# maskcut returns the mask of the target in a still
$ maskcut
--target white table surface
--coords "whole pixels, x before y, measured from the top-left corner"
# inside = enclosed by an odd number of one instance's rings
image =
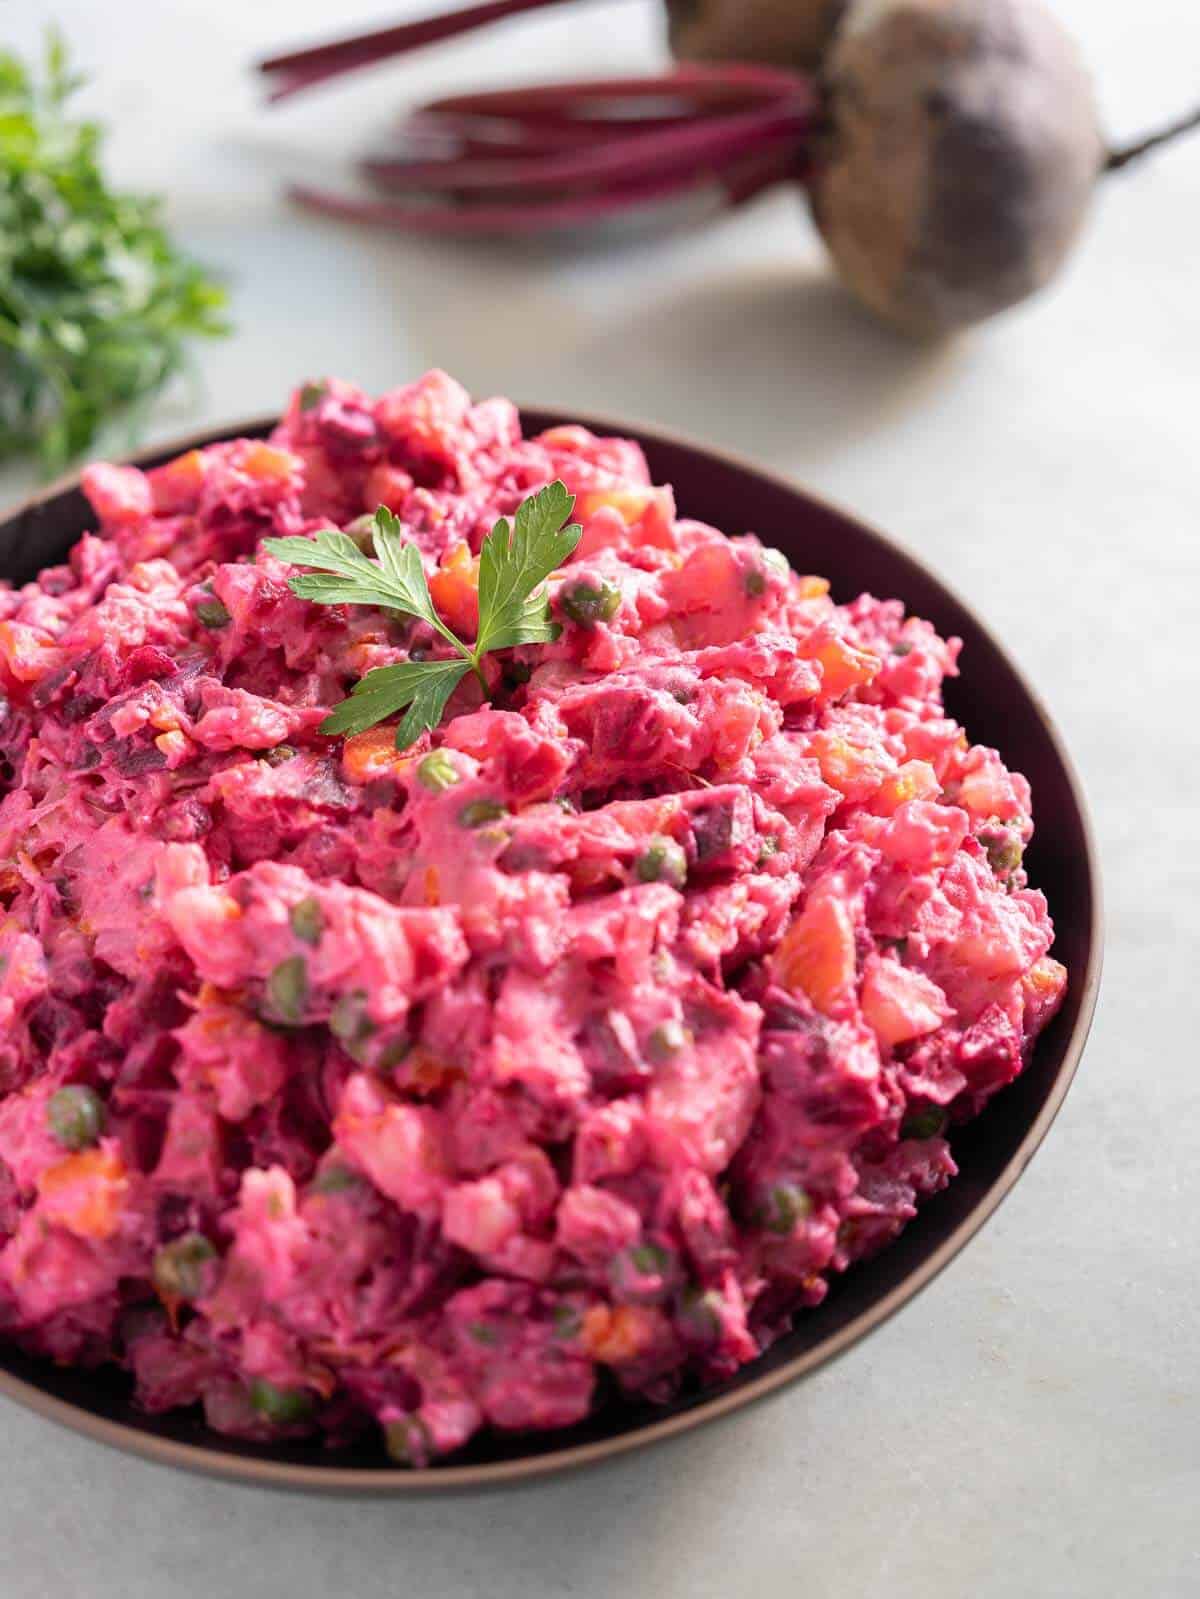
[[[89,102],[114,124],[112,162],[126,181],[169,189],[179,234],[232,277],[238,338],[204,351],[201,407],[159,413],[157,435],[272,408],[296,378],[333,371],[384,388],[438,363],[482,391],[657,420],[783,469],[895,532],[943,572],[1003,635],[1048,698],[1084,771],[1105,859],[1110,933],[1104,994],[1080,1078],[1042,1153],[998,1217],[922,1298],[835,1367],[751,1414],[611,1467],[520,1493],[412,1504],[317,1502],[208,1483],[112,1453],[0,1403],[0,1592],[12,1599],[284,1599],[410,1595],[417,1599],[628,1599],[824,1599],[886,1592],[890,1599],[1053,1599],[1200,1595],[1200,1242],[1200,978],[1199,642],[1195,625],[1200,556],[1200,139],[1108,185],[1067,279],[1040,302],[937,354],[900,343],[857,314],[832,284],[798,198],[778,193],[708,231],[576,255],[539,246],[459,248],[379,237],[299,215],[276,198],[277,177],[363,139],[397,101],[469,83],[648,67],[660,48],[648,0],[555,13],[361,77],[266,117],[243,65],[264,48],[402,14],[404,1],[8,0],[2,39],[30,49],[49,10],[97,80]],[[1086,41],[1112,130],[1128,135],[1197,97],[1200,17],[1193,0],[1064,0],[1059,8]],[[6,502],[23,484],[13,471],[0,480]]]

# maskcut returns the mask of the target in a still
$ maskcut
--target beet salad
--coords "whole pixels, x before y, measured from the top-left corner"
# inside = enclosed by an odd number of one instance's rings
[[[946,1135],[1018,1074],[1065,990],[1046,904],[1021,867],[1032,826],[1028,783],[944,714],[940,691],[959,650],[892,598],[839,603],[752,534],[681,517],[634,443],[566,425],[527,439],[509,401],[480,402],[438,371],[375,399],[332,379],[298,390],[274,435],[194,450],[150,472],[97,464],[83,476],[96,521],[63,564],[0,600],[0,1338],[62,1363],[124,1367],[147,1411],[197,1406],[217,1431],[256,1440],[377,1435],[393,1457],[421,1467],[459,1448],[480,1429],[561,1429],[622,1393],[657,1402],[730,1376],[825,1295],[831,1276],[888,1242],[956,1170]],[[480,627],[480,548],[496,520],[561,481],[583,535],[540,592],[545,641],[491,649],[403,750],[394,716],[347,735],[320,727],[368,671],[449,658],[445,629],[470,642]],[[369,529],[378,506],[394,513],[439,625],[367,603],[315,603],[292,590],[298,568],[262,542],[340,530],[371,559]]]

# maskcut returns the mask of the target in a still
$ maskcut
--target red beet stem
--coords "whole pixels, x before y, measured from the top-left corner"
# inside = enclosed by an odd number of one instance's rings
[[[575,119],[562,119],[552,122],[429,116],[421,110],[399,124],[394,139],[379,147],[379,153],[369,161],[383,169],[413,160],[436,160],[472,156],[480,160],[506,160],[521,156],[546,155],[595,145],[597,141],[597,124]]]
[[[578,106],[597,103],[676,99],[684,110],[762,104],[776,99],[813,98],[810,80],[794,72],[741,64],[714,68],[690,64],[656,76],[570,81],[517,88],[450,95],[431,101],[422,109],[432,113],[448,113],[503,118],[569,114]]]
[[[791,142],[795,145],[812,125],[814,104],[802,105],[797,97],[796,104],[696,120],[683,126],[657,131],[635,131],[580,150],[508,160],[474,158],[403,162],[368,160],[362,168],[373,180],[392,189],[451,190],[462,194],[500,189],[533,194],[549,189],[646,179],[682,168],[724,165],[738,156],[747,156]]]
[[[563,0],[487,0],[459,10],[267,58],[258,64],[258,70],[274,80],[269,100],[277,101],[343,74],[521,13],[567,2]]]
[[[416,234],[452,236],[489,235],[527,235],[591,223],[716,185],[723,192],[722,207],[742,203],[765,188],[798,175],[799,165],[791,142],[784,151],[738,158],[707,170],[697,171],[694,166],[664,177],[561,197],[535,204],[524,202],[471,205],[408,205],[338,194],[295,184],[288,192],[297,203],[324,214]]]
[[[646,80],[625,79],[561,83],[530,89],[449,96],[419,108],[400,123],[398,147],[383,150],[370,164],[382,174],[421,159],[441,161],[472,156],[488,161],[567,152],[632,135],[710,125],[718,116],[815,105],[816,93],[811,81],[788,74],[768,74],[735,67],[731,73],[691,68]]]

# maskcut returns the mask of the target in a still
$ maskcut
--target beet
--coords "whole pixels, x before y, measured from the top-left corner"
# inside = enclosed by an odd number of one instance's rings
[[[939,333],[980,320],[1022,300],[1048,282],[1063,264],[1084,223],[1106,156],[1092,86],[1078,51],[1056,17],[1033,0],[852,0],[827,59],[826,84],[832,126],[809,186],[814,215],[842,277],[869,306],[889,321],[916,333]]]
[[[847,0],[750,0],[665,0],[670,48],[677,59],[709,62],[739,60],[814,72],[820,69]]]
[[[1058,274],[1086,220],[1098,180],[1200,123],[1197,112],[1120,151],[1106,148],[1091,82],[1076,47],[1043,0],[665,0],[670,43],[683,64],[665,76],[454,95],[423,106],[404,123],[402,143],[359,168],[376,193],[347,197],[300,185],[291,190],[296,200],[331,214],[417,232],[503,235],[569,228],[694,191],[715,188],[731,206],[780,181],[806,185],[815,219],[844,283],[883,320],[919,337],[947,334],[1022,302]],[[388,55],[563,0],[487,0],[464,9],[262,62],[276,100]]]

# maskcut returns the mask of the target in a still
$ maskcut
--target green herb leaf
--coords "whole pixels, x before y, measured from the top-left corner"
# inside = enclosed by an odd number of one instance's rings
[[[320,725],[326,736],[358,734],[402,710],[406,711],[396,731],[396,747],[401,750],[439,724],[449,698],[468,671],[474,671],[486,695],[489,687],[480,662],[489,651],[556,639],[561,629],[550,620],[545,580],[577,547],[583,529],[566,523],[575,500],[558,480],[521,503],[513,527],[502,517],[484,541],[480,558],[478,634],[473,646],[462,641],[445,625],[433,604],[417,544],[403,539],[399,520],[383,505],[374,513],[372,561],[349,534],[330,528],[310,536],[265,539],[262,546],[278,559],[310,569],[288,580],[294,594],[319,604],[362,604],[391,609],[427,623],[456,651],[454,658],[402,662],[370,671]]]
[[[374,669],[356,684],[350,698],[341,702],[321,724],[320,731],[329,735],[359,733],[407,707],[407,712],[397,729],[396,748],[406,749],[422,732],[439,724],[451,693],[470,668],[470,662],[462,658],[437,661],[407,662]]]
[[[264,539],[262,546],[279,559],[314,569],[289,580],[289,586],[298,597],[325,604],[361,604],[393,609],[427,622],[460,649],[465,649],[444,626],[434,608],[417,545],[401,540],[399,520],[383,505],[375,512],[373,542],[377,560],[371,561],[348,534],[334,529],[319,530],[314,536]]]
[[[516,514],[514,528],[502,517],[482,543],[479,576],[479,628],[476,645],[478,653],[520,644],[553,641],[562,630],[550,620],[549,602],[542,584],[575,551],[583,531],[578,524],[566,525],[575,502],[563,483],[557,480],[523,502]]]
[[[56,471],[91,445],[100,429],[118,414],[135,422],[151,397],[184,366],[188,338],[226,333],[223,290],[177,249],[162,226],[160,201],[112,190],[101,165],[102,131],[96,123],[69,119],[65,107],[81,81],[68,70],[62,42],[52,33],[41,78],[12,53],[0,51],[0,458],[26,453],[36,454],[46,472]]]

